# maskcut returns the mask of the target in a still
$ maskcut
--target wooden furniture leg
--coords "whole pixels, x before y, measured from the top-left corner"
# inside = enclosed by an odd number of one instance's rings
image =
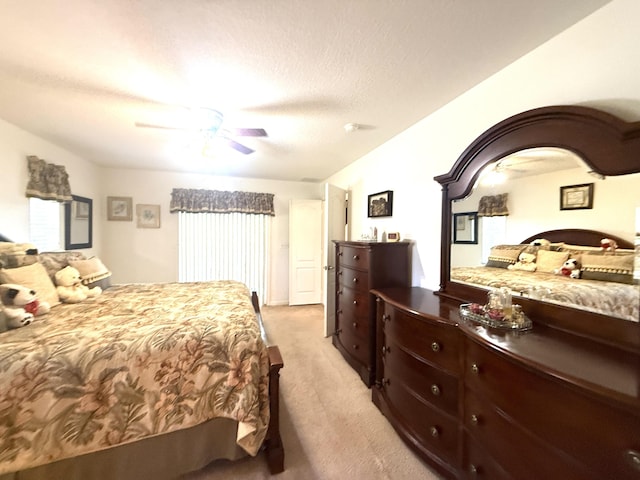
[[[271,474],[276,474],[284,471],[284,450],[281,438],[279,424],[279,371],[283,366],[283,362],[281,354],[277,346],[268,346],[268,352],[270,364],[269,377],[270,418],[267,435],[265,441],[265,450],[268,464]]]

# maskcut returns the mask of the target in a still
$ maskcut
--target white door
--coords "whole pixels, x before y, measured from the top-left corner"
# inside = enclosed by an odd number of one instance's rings
[[[324,249],[323,253],[324,277],[323,283],[325,300],[324,316],[325,336],[331,336],[335,331],[335,245],[332,240],[346,240],[347,208],[346,191],[329,184],[325,184],[324,218],[323,241]]]
[[[289,305],[322,304],[322,200],[291,200],[289,214]]]

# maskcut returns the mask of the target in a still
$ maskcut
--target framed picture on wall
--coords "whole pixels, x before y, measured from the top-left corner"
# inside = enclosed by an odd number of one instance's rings
[[[137,228],[160,228],[160,205],[137,204],[136,208]]]
[[[565,186],[560,187],[560,210],[589,209],[593,209],[594,183]]]
[[[109,221],[132,221],[132,197],[107,197],[107,217]]]
[[[392,216],[393,196],[393,191],[385,191],[374,194],[368,195],[368,217],[385,217]]]

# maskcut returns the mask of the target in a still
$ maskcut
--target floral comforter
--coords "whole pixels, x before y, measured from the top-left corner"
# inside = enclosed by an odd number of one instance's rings
[[[637,322],[640,321],[640,288],[636,285],[581,279],[575,279],[550,273],[515,270],[482,266],[475,267],[456,267],[451,269],[451,280],[489,287],[508,287],[513,291],[528,296],[537,297],[545,301],[569,305],[591,311],[621,318]]]
[[[58,305],[30,326],[0,334],[0,474],[19,470],[196,425],[216,417],[232,418],[239,422],[237,443],[251,455],[256,454],[265,437],[269,420],[268,383],[268,357],[247,287],[235,281],[194,283],[138,284],[114,286],[97,297],[78,304]]]

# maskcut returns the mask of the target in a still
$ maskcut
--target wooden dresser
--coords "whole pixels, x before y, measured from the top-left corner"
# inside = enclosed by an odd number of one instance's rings
[[[336,332],[333,338],[333,343],[347,361],[358,373],[367,386],[371,386],[375,376],[375,365],[374,348],[376,343],[375,336],[375,297],[369,292],[372,288],[395,287],[406,287],[410,285],[410,242],[399,242],[395,243],[335,241],[336,249]]]
[[[436,296],[430,291],[414,287],[406,289],[380,289],[373,292],[378,298],[377,330],[378,337],[376,385],[372,390],[372,399],[404,440],[428,463],[448,478],[597,480],[602,479],[640,479],[640,355],[565,333],[534,322],[533,331],[521,333],[487,329],[480,325],[461,323],[456,302]]]

